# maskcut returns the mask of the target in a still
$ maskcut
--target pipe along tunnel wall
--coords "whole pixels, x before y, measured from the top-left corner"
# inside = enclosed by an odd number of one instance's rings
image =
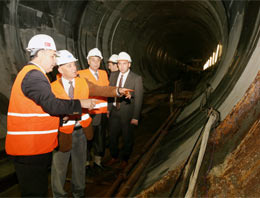
[[[145,92],[152,95],[163,93],[169,94],[174,91],[174,82],[181,82],[181,91],[188,91],[192,93],[192,98],[190,99],[166,137],[138,183],[132,192],[133,195],[138,194],[179,166],[188,156],[201,128],[205,125],[206,117],[205,112],[201,111],[201,101],[205,98],[206,82],[211,86],[211,93],[207,100],[207,105],[219,110],[222,121],[231,112],[233,107],[240,101],[255,78],[259,68],[259,2],[255,1],[136,1],[107,1],[103,0],[89,1],[44,1],[9,0],[0,2],[1,16],[0,49],[1,74],[0,83],[0,98],[1,102],[0,111],[0,138],[4,139],[6,132],[6,116],[11,87],[17,73],[28,60],[28,55],[25,50],[27,44],[30,37],[38,33],[45,33],[50,35],[54,38],[58,49],[67,49],[73,52],[79,59],[80,68],[87,68],[86,53],[92,48],[97,47],[103,52],[105,62],[111,54],[126,51],[131,55],[133,62],[131,69],[143,76]],[[206,71],[202,71],[203,65],[212,54],[218,44],[222,45],[222,55],[217,63]],[[240,144],[241,139],[223,146],[222,160]],[[250,126],[255,120],[256,116],[247,116],[245,122]],[[218,164],[222,161],[214,161],[213,166]],[[50,80],[55,76],[51,73]],[[107,69],[104,61],[103,68]],[[169,188],[165,193],[169,193]]]

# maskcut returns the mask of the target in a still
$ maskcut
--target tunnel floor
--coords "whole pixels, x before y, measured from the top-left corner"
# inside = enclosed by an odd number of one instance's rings
[[[171,110],[167,95],[163,94],[158,95],[146,100],[148,104],[144,104],[140,124],[135,131],[135,140],[134,149],[129,162],[130,163],[135,157],[140,152],[144,145],[149,139],[158,129],[167,118],[169,115]],[[119,174],[123,171],[117,168],[119,164],[115,164],[115,166],[111,167],[107,167],[101,172],[94,169],[90,172],[86,172],[86,197],[104,197],[107,191],[109,190]],[[20,195],[19,188],[17,184],[2,193],[0,193],[0,197],[19,197]],[[69,193],[69,197],[73,197],[70,191],[70,181],[71,173],[69,168],[67,179],[65,185],[65,190]],[[106,150],[105,156],[103,159],[103,164],[110,159],[109,151],[107,147]],[[52,193],[50,183],[50,174],[49,177],[49,192],[48,196],[52,198]]]

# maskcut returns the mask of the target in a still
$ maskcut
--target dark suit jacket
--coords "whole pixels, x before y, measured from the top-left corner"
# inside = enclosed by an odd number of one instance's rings
[[[129,115],[130,120],[131,119],[135,119],[139,120],[140,116],[141,106],[142,108],[143,96],[143,86],[142,77],[130,71],[123,87],[126,88],[133,89],[134,91],[135,92],[131,92],[131,99],[126,99],[125,97],[121,97],[120,100],[120,111],[125,115]],[[116,86],[117,80],[120,73],[119,71],[115,72],[112,72],[109,79],[110,83],[110,86]],[[108,103],[108,109],[111,113],[113,103],[115,98],[109,98]]]

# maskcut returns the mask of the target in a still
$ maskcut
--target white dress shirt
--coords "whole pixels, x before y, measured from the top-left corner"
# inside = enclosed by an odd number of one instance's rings
[[[121,87],[124,87],[125,82],[128,75],[130,71],[129,69],[127,72],[123,74],[123,73],[120,72],[117,80],[116,86],[118,87],[119,86],[119,82],[121,78],[121,75],[123,75],[122,83]]]
[[[118,76],[117,83],[116,82],[116,87],[119,87],[119,83],[122,75],[123,75],[122,83],[121,87],[124,87],[125,82],[130,71],[130,69],[125,73],[124,74],[120,72]],[[115,102],[113,102],[113,106],[116,106],[116,99],[115,97]]]

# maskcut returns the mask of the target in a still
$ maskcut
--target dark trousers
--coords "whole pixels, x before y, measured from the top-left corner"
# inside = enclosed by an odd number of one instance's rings
[[[90,160],[90,152],[92,147],[94,151],[94,155],[97,156],[103,157],[105,153],[105,149],[106,143],[105,144],[106,132],[106,128],[107,116],[104,112],[103,114],[91,115],[92,119],[93,119],[92,123],[93,131],[94,137],[93,135],[93,140],[87,142],[89,143],[87,144],[88,150],[88,160]]]
[[[109,143],[110,153],[113,158],[118,158],[120,154],[120,158],[125,161],[128,161],[133,149],[134,139],[134,125],[130,124],[131,119],[126,119],[126,117],[122,116],[119,109],[119,111],[118,111],[114,108],[113,107],[109,120],[109,125],[110,141]],[[119,138],[122,133],[123,145],[123,146],[120,153],[119,153]]]
[[[47,153],[45,154],[29,156],[10,156],[10,160],[14,162],[15,169],[17,176],[22,197],[47,197],[48,195],[48,172],[49,168],[51,165],[52,157],[52,153]]]

